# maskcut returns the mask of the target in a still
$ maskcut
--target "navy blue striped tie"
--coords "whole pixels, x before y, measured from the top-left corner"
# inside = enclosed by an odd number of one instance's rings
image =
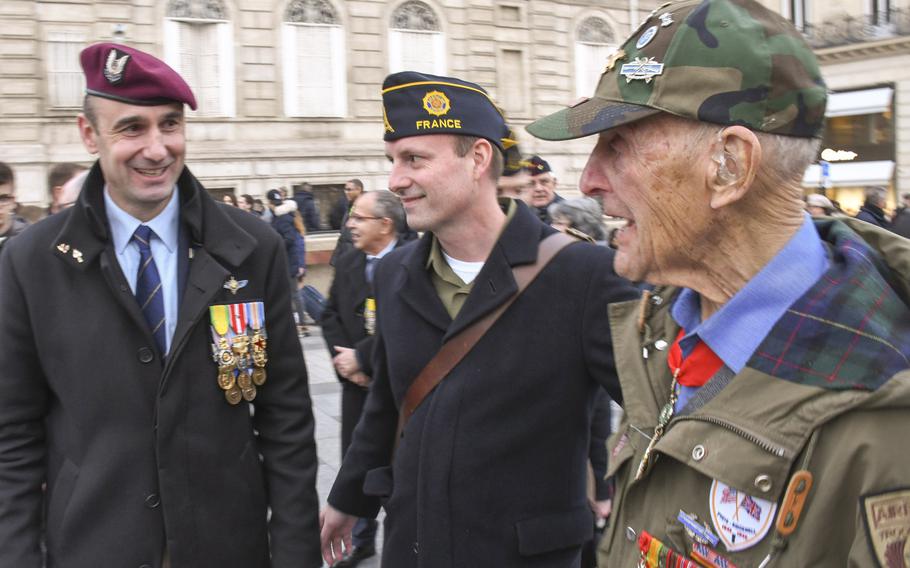
[[[150,227],[141,224],[134,233],[133,240],[137,243],[140,253],[140,262],[137,275],[135,296],[155,339],[160,355],[166,354],[166,333],[164,303],[160,276],[150,248],[151,239],[155,234]]]

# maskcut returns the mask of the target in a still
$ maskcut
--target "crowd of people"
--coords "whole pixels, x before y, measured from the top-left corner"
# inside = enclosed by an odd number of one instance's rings
[[[611,58],[592,97],[530,123],[529,134],[553,142],[592,136],[595,143],[580,178],[581,198],[562,198],[550,163],[539,155],[524,157],[506,117],[483,86],[458,78],[407,71],[387,75],[380,91],[389,189],[368,191],[354,178],[326,224],[340,228],[328,298],[306,307],[306,234],[323,228],[310,186],[214,199],[186,166],[186,107],[196,109],[194,92],[180,75],[149,53],[119,44],[97,43],[80,53],[87,94],[76,127],[93,165],[58,164],[48,176],[49,207],[30,225],[17,205],[14,171],[0,165],[0,566],[138,566],[142,568],[355,566],[377,554],[377,514],[385,509],[381,565],[392,568],[664,566],[903,566],[910,560],[910,459],[902,448],[910,409],[910,239],[910,193],[889,219],[883,189],[870,187],[857,218],[847,217],[821,192],[804,197],[802,174],[815,159],[828,96],[815,56],[792,24],[753,0],[686,0],[657,7]],[[341,466],[324,508],[319,511],[314,420],[299,332],[307,311],[320,326],[341,388]]]

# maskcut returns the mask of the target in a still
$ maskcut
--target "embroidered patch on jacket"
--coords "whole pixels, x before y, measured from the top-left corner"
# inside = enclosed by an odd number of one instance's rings
[[[910,568],[910,487],[879,494],[862,497],[862,510],[867,534],[873,554],[881,568]]]
[[[750,548],[760,542],[767,534],[772,526],[777,504],[746,494],[714,479],[709,492],[709,500],[712,522],[721,540],[729,551],[738,551]]]

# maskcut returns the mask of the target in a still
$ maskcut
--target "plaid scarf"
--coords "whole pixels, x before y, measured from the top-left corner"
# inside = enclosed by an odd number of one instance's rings
[[[834,390],[876,390],[897,373],[910,367],[910,310],[888,282],[892,277],[880,254],[843,223],[835,221],[821,221],[816,226],[829,249],[832,266],[806,294],[794,303],[777,323],[753,355],[747,365],[756,370],[792,382]]]

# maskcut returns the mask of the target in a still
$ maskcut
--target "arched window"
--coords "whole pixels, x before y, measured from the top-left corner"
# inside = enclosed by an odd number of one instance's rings
[[[616,50],[617,46],[614,32],[608,22],[598,16],[592,16],[582,20],[577,29],[575,47],[575,76],[576,96],[592,96],[607,63],[609,56]]]
[[[284,99],[286,116],[312,117],[345,116],[347,107],[344,32],[335,9],[328,0],[292,0],[285,11],[283,29]]]
[[[445,47],[445,38],[437,15],[429,5],[418,0],[408,0],[396,8],[390,19],[389,44],[389,72],[410,70],[442,75],[446,74]]]
[[[231,27],[227,10],[220,0],[170,0],[167,7],[164,29],[164,53],[166,62],[181,74],[193,90],[199,106],[195,114],[199,116],[233,116],[235,111],[234,76],[234,48]]]

